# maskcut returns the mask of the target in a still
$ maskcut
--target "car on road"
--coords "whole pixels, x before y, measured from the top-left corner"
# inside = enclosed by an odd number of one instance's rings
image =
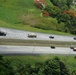
[[[1,31],[0,32],[0,36],[6,36],[6,33]]]
[[[49,36],[49,38],[54,39],[54,36]]]
[[[76,37],[72,38],[75,40],[76,40]]]
[[[55,49],[55,46],[51,46],[52,49]]]
[[[33,33],[29,33],[28,36],[30,38],[36,38],[37,36],[37,35]]]
[[[74,49],[74,47],[70,47],[70,49]]]
[[[74,48],[73,51],[76,51],[76,48]]]

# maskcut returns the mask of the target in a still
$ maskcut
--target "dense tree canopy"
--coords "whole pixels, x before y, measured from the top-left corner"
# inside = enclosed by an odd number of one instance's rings
[[[53,4],[54,5],[60,7],[62,9],[65,7],[70,7],[70,6],[73,2],[73,0],[50,0]]]
[[[63,3],[63,4],[61,4],[62,6],[60,6],[58,5],[59,7],[56,6],[50,6],[50,5],[47,5],[44,10],[46,10],[50,14],[50,16],[56,18],[58,20],[58,23],[62,23],[63,22],[65,25],[64,25],[64,30],[65,32],[68,32],[73,34],[76,34],[76,13],[73,11],[72,10],[65,10],[66,11],[62,10],[59,8],[60,7],[64,6],[68,0],[67,1],[62,1],[62,0],[51,0],[53,2],[56,3],[57,6],[57,3],[56,2],[61,1],[61,2],[58,4]],[[71,1],[70,4],[71,4]],[[64,5],[63,4],[64,4]]]
[[[73,1],[74,0],[67,0],[67,5],[69,8],[71,4],[72,6]]]
[[[72,34],[76,34],[76,17],[72,16],[68,14],[59,14],[57,17],[58,22],[61,23],[59,22],[64,22],[65,24],[65,32],[71,32]]]
[[[71,75],[69,71],[64,63],[65,62],[62,62],[58,57],[52,58],[54,59],[49,59],[44,62],[35,62],[35,64],[33,66],[29,64],[26,64],[20,63],[17,65],[12,65],[10,61],[3,59],[2,55],[1,57],[0,55],[0,75]],[[75,75],[76,74],[76,70],[73,70],[72,73],[72,75]]]
[[[55,6],[51,6],[47,5],[44,10],[48,11],[50,15],[50,16],[55,17],[59,14],[61,13],[61,9],[59,9],[59,8]]]
[[[11,65],[11,62],[7,60],[4,60],[2,56],[0,54],[0,75],[14,75],[14,73],[13,69]]]
[[[18,75],[70,75],[68,70],[63,62],[62,63],[58,57],[54,57],[56,58],[50,60],[46,60],[44,63],[38,62],[35,63],[35,66],[32,67],[31,65],[27,64],[25,66],[21,65],[18,67],[18,73],[17,71]]]

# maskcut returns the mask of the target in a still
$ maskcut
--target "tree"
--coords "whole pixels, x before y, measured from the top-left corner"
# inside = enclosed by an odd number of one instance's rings
[[[59,1],[58,3],[59,0],[49,0],[54,4],[52,5],[58,6]]]
[[[59,13],[60,15],[61,11],[58,7],[54,6],[51,6],[47,5],[44,10],[45,10],[51,15],[49,16],[56,17]]]
[[[5,60],[4,61],[3,56],[0,55],[0,75],[14,75],[14,71],[11,65],[11,62],[7,60]]]
[[[72,73],[72,75],[76,75],[76,70],[73,70]]]
[[[72,34],[76,34],[76,17],[72,16],[71,17],[70,23],[71,22],[69,26],[69,29]]]
[[[1,54],[0,57],[0,63],[3,59],[3,56]]]
[[[76,17],[73,16],[69,14],[62,14],[62,13],[57,16],[58,23],[64,22],[65,24],[65,32],[69,32],[73,34],[76,34]]]
[[[30,64],[25,64],[27,65],[18,64],[20,65],[16,68],[18,69],[17,72],[19,75],[28,75],[32,74],[32,69]]]
[[[57,18],[57,19],[59,23],[62,22],[66,23],[67,21],[71,19],[70,15],[66,14],[62,14],[62,13],[58,15]]]
[[[44,72],[43,70],[44,75],[60,75],[60,67],[58,62],[54,59],[52,60],[47,60],[44,64]]]
[[[67,5],[70,9],[70,6],[73,2],[73,0],[67,0]]]
[[[33,68],[33,72],[38,75],[43,75],[42,71],[43,73],[43,64],[45,63],[37,62],[35,64],[35,68]]]
[[[55,57],[55,58],[51,60],[47,60],[44,64],[44,70],[43,71],[44,75],[70,75],[69,72],[69,71],[64,63],[61,61],[60,60],[58,57]]]
[[[69,71],[66,67],[66,65],[62,62],[61,61],[59,62],[60,68],[61,73],[60,71],[61,74],[59,75],[70,75]]]
[[[64,10],[68,9],[67,4],[67,0],[50,0],[53,4],[53,5],[58,7],[63,10]]]

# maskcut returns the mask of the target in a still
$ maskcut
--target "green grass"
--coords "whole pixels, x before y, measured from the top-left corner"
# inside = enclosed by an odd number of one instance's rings
[[[21,0],[23,1],[19,0],[0,0],[0,27],[12,28],[17,29],[31,31],[37,32],[48,33],[53,34],[66,35],[70,35],[72,34],[62,32],[56,31],[56,26],[59,31],[60,30],[64,31],[64,24],[58,24],[57,22],[57,20],[53,18],[49,18],[48,20],[48,18],[44,18],[41,13],[41,9],[40,11],[34,4],[34,1],[32,0]],[[36,25],[40,25],[42,28],[43,24],[45,29],[47,25],[47,28],[49,28],[49,24],[51,29],[49,30],[45,30],[37,28],[31,27],[31,23],[35,22],[37,19],[37,21],[40,20],[37,24],[36,22]],[[26,16],[25,21],[26,21],[30,23],[23,22],[25,23],[24,25],[22,21],[24,20],[21,20],[21,18],[23,15]],[[34,18],[34,20],[30,20],[30,18],[33,19],[31,17],[33,16],[31,15],[30,16],[27,20],[27,18],[29,14],[32,14],[36,17],[32,17]],[[50,0],[46,0],[46,2],[51,5],[53,4],[51,3]],[[57,26],[58,25],[58,27]]]
[[[3,28],[7,27],[5,28],[11,28],[16,29],[29,31],[38,32],[51,34],[55,34],[64,35],[69,35],[67,36],[71,35],[70,36],[73,34],[61,32],[52,30],[45,30],[32,27],[28,25],[15,24],[17,25],[13,24],[12,25],[9,23],[7,23],[3,21],[0,21],[0,27],[5,27]]]
[[[46,1],[50,6],[54,6],[53,5],[50,0],[46,0]]]
[[[14,55],[8,56],[4,56],[5,59],[9,59],[12,63],[12,64],[17,66],[17,65],[21,63],[24,64],[28,64],[26,63],[33,65],[36,63],[34,62],[44,62],[48,59],[52,59],[56,56],[60,58],[60,60],[64,62],[66,64],[70,71],[74,71],[72,70],[76,69],[76,59],[73,57],[76,55],[71,55],[67,54],[69,55],[25,55],[19,56],[21,55],[12,56]]]
[[[64,41],[66,42],[55,41],[47,40],[49,41],[43,40],[27,40],[13,39],[1,39],[0,37],[0,45],[9,45],[22,46],[44,46],[48,47],[52,46],[59,47],[69,47],[70,48],[72,43],[73,47],[74,46],[75,48],[76,46],[75,47],[76,43],[76,42],[72,42],[71,43]]]
[[[35,6],[33,2],[33,0],[26,0],[28,1],[24,0],[20,1],[22,0],[5,0],[7,2],[3,2],[5,1],[3,0],[0,0],[0,12],[1,10],[0,15],[0,19],[7,22],[14,23],[18,21],[19,19],[18,20],[19,16],[18,18],[19,14],[23,13],[27,13],[32,12],[30,13],[36,12],[37,13],[39,11]]]

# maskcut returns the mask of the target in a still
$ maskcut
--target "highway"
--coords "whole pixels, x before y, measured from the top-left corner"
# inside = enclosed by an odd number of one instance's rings
[[[49,47],[33,46],[18,46],[4,45],[0,45],[0,54],[66,54],[70,55],[71,54],[76,55],[76,53],[75,51],[72,51],[74,50],[67,47],[63,48],[64,47],[57,47],[54,49],[53,49]]]
[[[66,36],[58,35],[50,34],[38,33],[26,31],[18,30],[5,28],[0,28],[0,30],[8,34],[5,36],[0,36],[0,38],[14,39],[18,39],[31,40],[46,40],[59,41],[63,41],[72,42],[76,42],[76,40],[72,39],[76,36]],[[37,36],[37,38],[28,38],[28,34],[30,33],[35,33]],[[50,39],[49,37],[50,35],[54,36],[54,39]]]
[[[72,39],[75,37],[76,37],[76,36],[66,36],[60,35],[48,34],[40,33],[25,31],[12,29],[4,28],[0,28],[0,30],[6,33],[8,35],[4,36],[0,36],[0,54],[76,54],[76,51],[72,51],[74,50],[69,48],[72,47],[76,47],[76,40]],[[29,33],[33,33],[37,35],[37,38],[28,38],[28,34],[31,34]],[[57,48],[54,49],[50,48],[51,45],[53,45]],[[55,37],[54,38],[54,39],[49,38],[50,35]]]

